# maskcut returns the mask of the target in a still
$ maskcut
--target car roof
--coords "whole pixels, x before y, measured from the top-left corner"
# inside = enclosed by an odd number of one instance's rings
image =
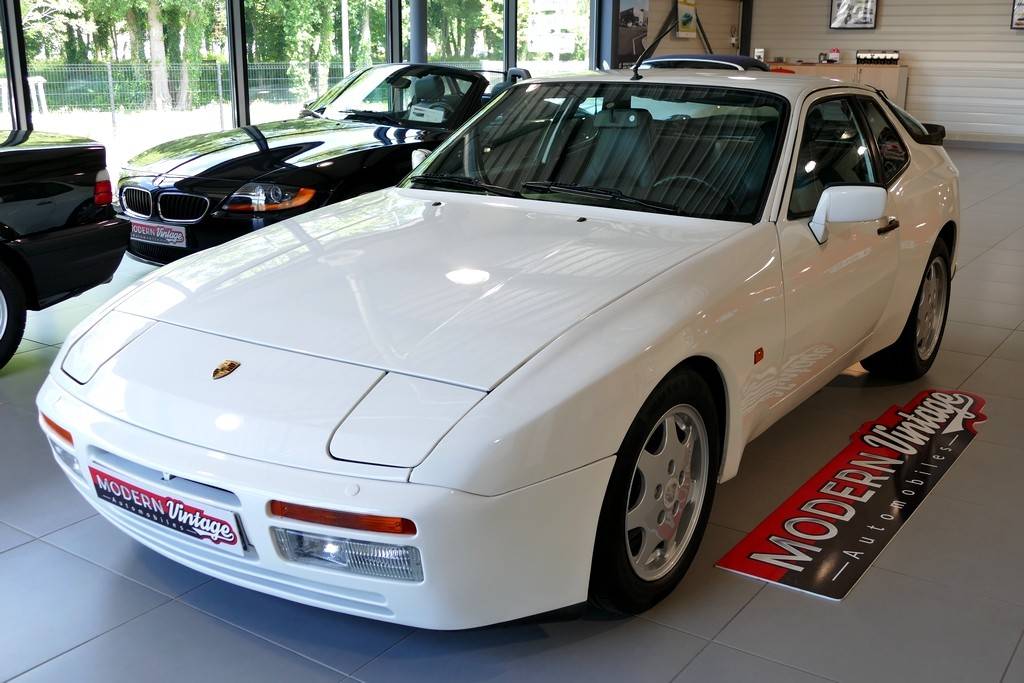
[[[765,71],[769,71],[769,66],[754,58],[742,55],[691,54],[665,54],[651,57],[645,60],[644,64],[664,62],[682,61],[705,62],[715,62],[727,64],[746,69]]]
[[[658,68],[643,70],[641,81],[629,81],[633,73],[629,70],[592,71],[548,77],[532,78],[519,83],[595,82],[630,82],[714,86],[749,89],[777,93],[796,103],[812,92],[839,87],[861,90],[867,93],[876,92],[872,88],[838,79],[818,76],[752,71],[736,71]]]

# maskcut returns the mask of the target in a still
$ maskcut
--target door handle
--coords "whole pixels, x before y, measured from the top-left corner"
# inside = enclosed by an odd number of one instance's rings
[[[891,218],[886,225],[878,228],[877,233],[879,235],[883,235],[893,231],[900,227],[900,222],[895,218]]]

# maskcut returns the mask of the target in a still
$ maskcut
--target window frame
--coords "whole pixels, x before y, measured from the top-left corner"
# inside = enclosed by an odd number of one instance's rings
[[[912,158],[912,152],[910,147],[900,131],[900,127],[894,124],[890,117],[886,113],[886,108],[870,94],[866,94],[856,97],[857,107],[871,138],[869,147],[876,158],[876,166],[881,170],[884,165],[881,150],[878,146],[876,139],[862,101],[867,100],[874,104],[883,118],[897,135],[906,153],[906,162],[892,175],[891,179],[884,179],[884,185],[887,189],[896,183],[911,164]]]
[[[787,220],[798,220],[812,217],[815,209],[806,212],[794,213],[791,208],[792,204],[792,197],[799,161],[799,155],[805,129],[806,119],[811,109],[819,105],[835,100],[849,100],[854,118],[862,129],[867,132],[869,156],[875,167],[875,176],[880,176],[880,172],[873,148],[874,143],[859,106],[855,100],[861,93],[852,89],[838,93],[832,92],[814,98],[820,91],[812,93],[804,99],[804,106],[792,149],[791,165],[783,198],[783,205]],[[823,190],[833,186],[859,186],[886,187],[885,183],[876,182],[846,183],[835,183],[825,186]]]

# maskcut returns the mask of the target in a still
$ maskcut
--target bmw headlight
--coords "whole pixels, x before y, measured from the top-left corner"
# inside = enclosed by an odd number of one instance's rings
[[[79,384],[86,384],[102,365],[154,324],[152,320],[114,310],[107,314],[75,341],[63,359],[62,370]]]
[[[229,197],[225,201],[222,207],[226,211],[234,213],[260,213],[286,210],[300,207],[310,202],[315,194],[315,189],[304,187],[296,187],[271,183],[254,182],[245,184]]]

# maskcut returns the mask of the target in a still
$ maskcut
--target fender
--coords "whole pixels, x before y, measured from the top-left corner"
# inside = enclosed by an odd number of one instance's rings
[[[413,470],[410,480],[491,496],[538,482],[614,454],[644,401],[667,374],[688,358],[704,357],[717,366],[724,382],[727,407],[722,481],[735,475],[746,442],[766,421],[782,356],[785,324],[781,270],[775,226],[767,222],[745,228],[657,277],[571,328],[499,385],[448,433],[424,462]],[[755,350],[763,347],[764,359],[755,364]],[[745,283],[740,289],[725,283]]]

